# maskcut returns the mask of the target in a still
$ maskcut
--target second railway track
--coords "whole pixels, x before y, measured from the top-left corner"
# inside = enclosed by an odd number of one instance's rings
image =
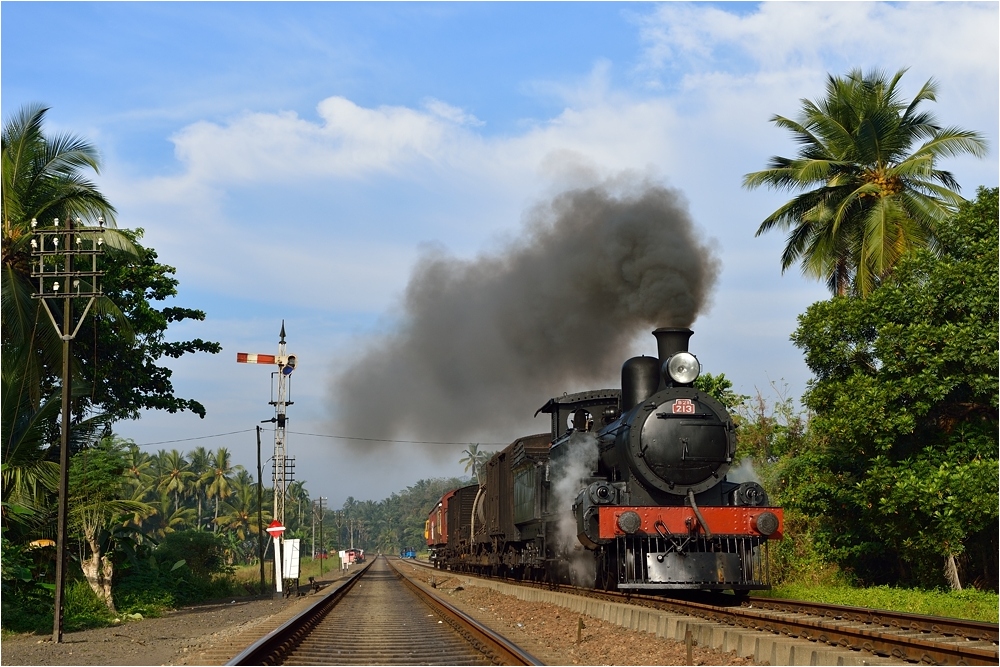
[[[442,665],[539,664],[532,656],[406,580],[383,557],[379,557],[361,573],[235,657],[229,664],[348,665],[384,664],[405,665]]]
[[[716,623],[799,639],[849,650],[857,654],[867,653],[903,663],[951,665],[996,665],[1000,659],[998,648],[998,625],[990,623],[924,616],[881,610],[847,607],[799,601],[757,597],[750,598],[744,606],[709,602],[714,596],[702,596],[697,600],[604,591],[549,584],[481,579],[512,588],[514,594],[518,586],[602,600],[635,607],[683,614]],[[470,573],[448,572],[469,579],[480,579]]]

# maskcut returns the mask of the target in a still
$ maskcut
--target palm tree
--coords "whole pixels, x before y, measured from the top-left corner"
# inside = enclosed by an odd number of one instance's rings
[[[163,493],[173,494],[175,511],[180,507],[180,497],[188,492],[195,475],[190,469],[190,464],[184,458],[182,453],[175,449],[168,453],[163,450],[158,453],[161,477],[158,486],[158,490]]]
[[[207,498],[215,498],[215,508],[213,532],[217,530],[218,525],[220,501],[229,497],[232,492],[232,475],[234,471],[242,471],[243,467],[238,465],[234,467],[231,460],[231,456],[226,448],[221,447],[210,456],[211,469],[205,473],[211,476],[206,490]]]
[[[141,489],[144,493],[150,489],[155,481],[152,471],[154,461],[149,454],[140,450],[138,446],[131,442],[125,455],[127,464],[124,473],[128,483],[137,489]]]
[[[96,149],[87,141],[70,134],[47,137],[43,131],[44,116],[48,109],[40,105],[28,105],[4,122],[2,136],[0,217],[2,221],[2,293],[3,351],[5,355],[14,350],[33,350],[37,353],[23,355],[24,371],[33,405],[37,406],[46,392],[42,381],[47,369],[60,368],[62,349],[61,340],[42,311],[39,300],[31,298],[33,288],[30,277],[32,219],[46,226],[55,218],[95,221],[102,217],[107,225],[113,225],[115,210],[93,184],[82,175],[85,169],[99,173],[100,162]],[[110,314],[123,325],[122,335],[130,335],[130,329],[118,309],[105,298],[94,304],[94,311]],[[110,229],[104,234],[105,246],[134,253],[134,246],[123,236]]]
[[[462,452],[465,456],[459,460],[459,463],[465,463],[465,472],[469,473],[471,468],[471,477],[476,477],[480,462],[480,455],[478,450],[479,444],[470,444],[467,449]]]
[[[206,486],[212,479],[214,471],[211,465],[211,456],[205,448],[198,446],[190,454],[190,461],[191,469],[195,476],[191,483],[190,489],[196,498],[197,506],[197,519],[196,526],[198,530],[202,530],[202,502],[206,495]]]
[[[152,510],[144,526],[145,530],[156,539],[161,540],[169,533],[185,530],[193,524],[195,517],[195,510],[189,507],[171,508],[171,499],[169,494],[165,492],[160,492],[157,500],[151,503]]]
[[[979,133],[939,125],[933,115],[917,110],[923,101],[936,101],[937,84],[930,78],[910,102],[902,100],[898,85],[906,68],[889,78],[884,72],[852,70],[846,77],[828,76],[825,98],[815,102],[804,99],[798,120],[775,115],[770,121],[792,132],[800,148],[797,158],[771,157],[767,169],[745,175],[743,185],[751,189],[766,185],[777,190],[806,190],[773,212],[759,225],[757,236],[776,227],[790,230],[782,257],[782,271],[800,260],[805,274],[825,280],[833,293],[842,296],[851,291],[865,297],[887,276],[900,258],[915,247],[936,247],[936,229],[964,202],[952,173],[935,168],[941,158],[968,153],[981,158],[986,152],[986,143]],[[911,151],[917,141],[924,142]]]
[[[1,406],[2,410],[2,467],[2,512],[5,532],[17,525],[29,529],[42,526],[48,517],[49,505],[58,487],[59,464],[51,460],[53,436],[57,436],[52,429],[61,410],[61,393],[55,392],[36,407],[31,407],[31,400],[23,385],[23,365],[4,356],[3,361]],[[69,436],[71,449],[79,450],[90,444],[107,421],[103,415],[97,415],[72,425]]]
[[[221,526],[227,531],[235,534],[238,539],[242,541],[258,533],[257,520],[257,484],[249,475],[239,475],[231,484],[229,498],[223,505],[223,513],[215,519],[216,523]],[[270,512],[261,507],[263,523],[270,523],[271,519]]]

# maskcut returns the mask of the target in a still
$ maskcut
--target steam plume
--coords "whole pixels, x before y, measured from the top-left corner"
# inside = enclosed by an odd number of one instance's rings
[[[689,326],[707,304],[720,265],[708,246],[698,239],[679,192],[646,182],[623,186],[611,185],[567,191],[528,213],[524,237],[508,244],[502,251],[469,261],[451,257],[441,251],[429,251],[419,260],[406,290],[398,330],[376,341],[332,385],[338,431],[369,438],[466,439],[492,433],[511,438],[524,434],[518,430],[549,397],[568,391],[613,384],[629,344],[638,332],[661,326]],[[549,424],[539,424],[535,431],[546,431]]]

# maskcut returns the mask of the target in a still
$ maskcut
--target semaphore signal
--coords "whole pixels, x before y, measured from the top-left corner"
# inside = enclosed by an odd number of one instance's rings
[[[275,406],[275,416],[269,420],[263,420],[275,424],[275,435],[273,460],[274,502],[273,518],[277,525],[284,525],[284,505],[287,483],[291,482],[294,470],[294,459],[286,456],[286,407],[294,403],[288,400],[290,377],[297,365],[297,356],[286,354],[285,328],[282,320],[278,351],[277,355],[237,353],[237,363],[277,365],[277,397],[268,404]],[[275,550],[275,576],[276,592],[280,595],[282,591],[281,560],[281,532],[269,532],[273,534]]]

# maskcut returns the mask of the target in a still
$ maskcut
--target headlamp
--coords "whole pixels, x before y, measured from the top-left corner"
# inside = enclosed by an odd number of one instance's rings
[[[695,381],[700,373],[700,364],[695,356],[687,352],[680,352],[673,355],[665,362],[664,367],[665,375],[674,382],[678,384],[689,384]]]

